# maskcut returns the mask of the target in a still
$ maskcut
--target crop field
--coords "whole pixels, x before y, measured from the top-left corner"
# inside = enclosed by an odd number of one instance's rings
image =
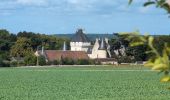
[[[79,67],[73,67],[54,67],[32,68],[0,68],[0,100],[170,100],[170,91],[166,88],[170,86],[170,83],[160,83],[159,80],[160,76],[158,72],[152,71],[141,66],[121,66],[117,67],[109,66],[101,66],[95,67],[97,66]]]

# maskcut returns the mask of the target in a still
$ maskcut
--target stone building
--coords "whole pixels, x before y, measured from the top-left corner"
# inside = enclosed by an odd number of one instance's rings
[[[91,43],[93,41],[90,41],[90,40],[85,34],[82,29],[78,29],[78,31],[76,33],[73,37],[70,43],[71,51],[85,51],[91,60],[92,59],[108,58],[112,57],[111,56],[110,51],[110,46],[108,42],[108,39],[106,38],[99,39],[97,38],[93,46]]]
[[[66,43],[64,42],[63,46],[63,50],[44,50],[44,48],[43,47],[41,51],[37,51],[36,53],[45,57],[47,62],[51,62],[56,60],[60,60],[62,58],[69,58],[74,60],[83,59],[93,59],[99,61],[104,64],[111,63],[113,64],[115,59],[111,58],[110,50],[110,46],[107,38],[103,38],[101,39],[97,38],[94,44],[95,45],[92,45],[92,41],[86,36],[82,29],[78,29],[72,39],[70,43],[70,50],[67,50]]]

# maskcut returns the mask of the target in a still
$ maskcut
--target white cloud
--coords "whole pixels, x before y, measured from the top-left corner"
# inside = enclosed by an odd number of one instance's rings
[[[147,13],[151,11],[151,7],[147,6],[149,7],[139,7],[138,9],[140,13]]]
[[[124,13],[128,12],[128,13],[132,12],[143,13],[141,14],[151,12],[153,9],[149,7],[142,7],[143,1],[146,1],[144,0],[134,0],[133,4],[130,6],[128,6],[128,0],[2,0],[0,4],[0,10],[11,10],[15,10],[15,12],[22,10],[23,11],[25,10],[30,11],[30,9],[34,11],[31,13],[36,13],[41,10],[41,11],[49,13],[54,13],[66,15],[64,14],[92,14],[101,15],[103,14],[104,16],[110,14],[111,15],[114,13],[118,13],[122,12]],[[7,11],[9,12],[11,11]]]
[[[42,6],[47,4],[47,0],[19,0],[15,1],[19,4],[26,5],[31,5],[38,6]]]

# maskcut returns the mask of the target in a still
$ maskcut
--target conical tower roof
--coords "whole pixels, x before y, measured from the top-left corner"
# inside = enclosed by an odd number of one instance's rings
[[[73,37],[71,41],[72,42],[90,42],[89,38],[84,34],[82,29],[78,29],[78,30],[74,36]]]
[[[100,43],[99,50],[106,50],[106,42],[102,39]]]
[[[64,41],[63,47],[63,51],[66,51],[67,49],[66,42]]]

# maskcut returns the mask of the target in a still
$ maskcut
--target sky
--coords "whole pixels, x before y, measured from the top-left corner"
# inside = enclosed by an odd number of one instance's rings
[[[62,34],[73,33],[79,28],[83,28],[86,33],[108,33],[110,34],[120,32],[127,32],[140,31],[143,35],[144,33],[155,34],[170,34],[170,19],[165,11],[161,9],[155,8],[154,6],[144,7],[142,5],[145,0],[134,0],[133,4],[129,6],[128,4],[128,0],[0,0],[0,29],[6,29],[12,33],[16,33],[22,31],[34,32],[38,33],[51,34]]]

